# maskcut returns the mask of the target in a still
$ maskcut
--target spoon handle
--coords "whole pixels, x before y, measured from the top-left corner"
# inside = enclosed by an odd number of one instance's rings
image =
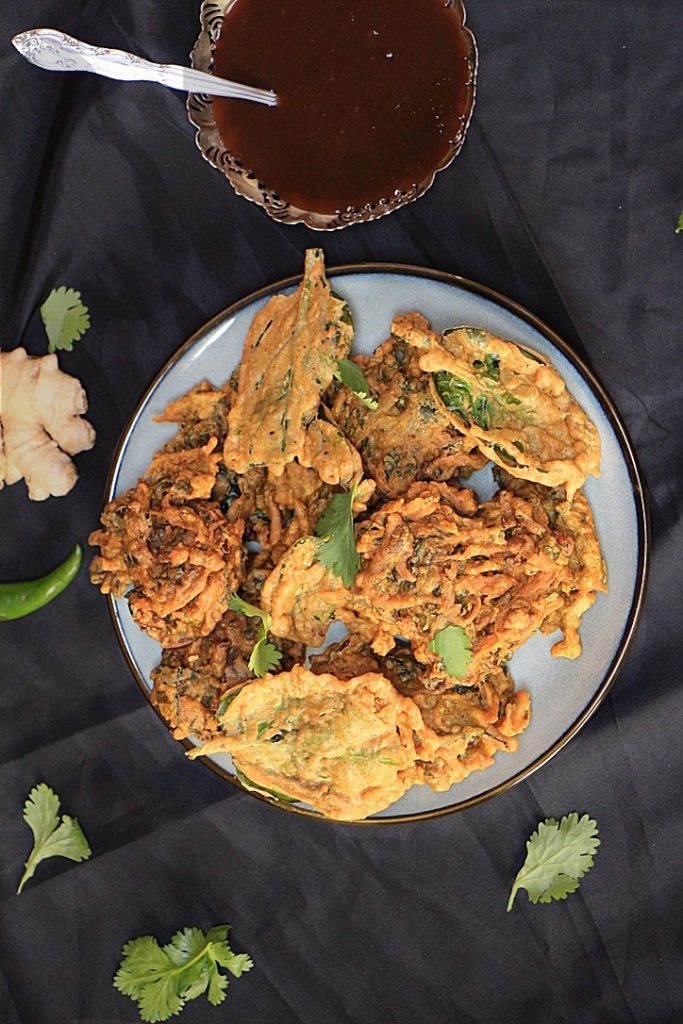
[[[206,73],[172,64],[158,64],[122,50],[94,46],[50,28],[36,28],[17,35],[11,40],[15,47],[25,58],[38,67],[52,71],[86,71],[122,81],[152,81],[177,90],[251,100],[273,107],[278,101],[275,93],[222,79]]]

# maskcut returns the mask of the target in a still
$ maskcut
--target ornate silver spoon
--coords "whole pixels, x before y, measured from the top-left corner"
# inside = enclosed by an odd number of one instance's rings
[[[12,40],[14,46],[28,61],[41,68],[51,71],[86,71],[122,81],[151,81],[177,90],[249,100],[272,106],[276,105],[277,97],[274,92],[237,83],[189,68],[171,64],[158,64],[122,50],[94,46],[50,28],[36,28],[14,36]]]

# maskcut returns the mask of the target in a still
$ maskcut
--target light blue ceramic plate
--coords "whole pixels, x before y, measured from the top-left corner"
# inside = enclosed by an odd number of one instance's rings
[[[351,305],[356,330],[354,352],[370,352],[387,337],[393,316],[415,308],[427,316],[436,330],[461,325],[477,326],[541,352],[552,360],[569,388],[599,430],[602,444],[601,477],[587,481],[585,491],[591,503],[608,571],[609,593],[600,596],[581,622],[582,656],[574,661],[551,658],[549,649],[559,635],[534,637],[513,657],[509,668],[518,687],[531,691],[532,719],[516,753],[498,756],[492,768],[473,775],[446,793],[435,793],[425,786],[415,786],[392,806],[369,821],[374,824],[417,819],[462,809],[502,791],[543,765],[578,731],[602,701],[623,662],[636,629],[647,575],[649,540],[648,520],[639,473],[628,437],[613,404],[591,372],[552,331],[531,314],[499,294],[461,278],[424,269],[395,265],[363,264],[330,271],[334,287]],[[220,386],[238,363],[246,334],[254,314],[274,292],[291,290],[299,279],[288,279],[258,292],[222,312],[187,341],[157,375],[140,402],[122,436],[111,471],[107,499],[120,494],[142,477],[153,455],[175,431],[174,425],[153,423],[166,405],[205,378]],[[140,687],[149,695],[150,672],[160,659],[160,647],[139,630],[130,617],[125,599],[110,601],[117,635]],[[209,766],[236,784],[229,756],[205,759]],[[484,469],[473,483],[483,498],[493,490],[489,471]],[[312,815],[304,806],[287,808]]]

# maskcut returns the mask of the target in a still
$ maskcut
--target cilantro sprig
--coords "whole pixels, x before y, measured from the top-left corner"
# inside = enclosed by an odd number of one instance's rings
[[[72,351],[73,345],[88,329],[90,325],[89,309],[81,302],[81,292],[62,286],[52,290],[39,309],[48,338],[48,350],[51,354],[57,350]]]
[[[346,358],[341,358],[337,361],[333,376],[353,392],[359,400],[365,404],[368,408],[374,411],[378,409],[378,401],[372,397],[369,385],[361,369],[357,364]]]
[[[683,212],[682,210],[678,217],[675,229],[675,233],[679,233],[683,232]]]
[[[360,560],[356,546],[353,522],[353,506],[357,489],[360,482],[360,475],[355,481],[349,491],[334,495],[316,525],[315,532],[318,537],[324,538],[317,551],[317,559],[335,575],[342,579],[346,586],[353,586],[360,567]]]
[[[438,631],[429,644],[429,648],[440,657],[449,676],[453,678],[463,678],[466,674],[472,658],[472,645],[469,637],[461,626],[449,625]]]
[[[549,818],[541,822],[526,844],[527,856],[513,883],[507,906],[508,913],[520,888],[525,888],[531,903],[549,903],[553,900],[564,899],[579,888],[579,880],[593,867],[593,858],[600,844],[596,821],[585,815],[580,818],[575,811],[559,820]]]
[[[235,611],[250,617],[256,617],[262,620],[257,641],[252,650],[248,664],[249,669],[258,677],[263,677],[278,665],[282,658],[282,654],[275,645],[267,641],[268,632],[272,624],[272,619],[270,615],[259,608],[245,601],[234,593],[229,600],[229,607]]]
[[[199,928],[187,927],[175,934],[167,945],[161,947],[155,937],[148,935],[139,937],[126,943],[123,948],[123,958],[112,984],[119,992],[137,1002],[141,1020],[147,1022],[162,1022],[180,1013],[187,1002],[205,994],[210,1004],[216,1006],[224,1001],[229,983],[229,977],[218,970],[223,966],[235,977],[239,977],[254,965],[251,959],[246,953],[234,954],[227,941],[228,924],[211,928],[206,934]]]
[[[39,862],[58,855],[78,863],[91,857],[91,849],[77,820],[67,815],[59,817],[60,799],[46,783],[41,783],[31,790],[24,807],[23,818],[30,827],[34,837],[34,845],[27,861],[16,893],[21,894],[25,884],[34,874]]]

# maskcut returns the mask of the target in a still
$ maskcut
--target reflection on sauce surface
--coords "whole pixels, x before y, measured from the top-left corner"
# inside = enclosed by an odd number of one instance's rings
[[[279,105],[273,109],[244,101],[214,98],[211,105],[221,137],[229,151],[282,198],[301,209],[325,213],[373,203],[419,184],[446,158],[468,109],[469,37],[460,25],[460,10],[445,0],[237,0],[226,13],[216,48],[214,72],[220,76],[276,91]]]

